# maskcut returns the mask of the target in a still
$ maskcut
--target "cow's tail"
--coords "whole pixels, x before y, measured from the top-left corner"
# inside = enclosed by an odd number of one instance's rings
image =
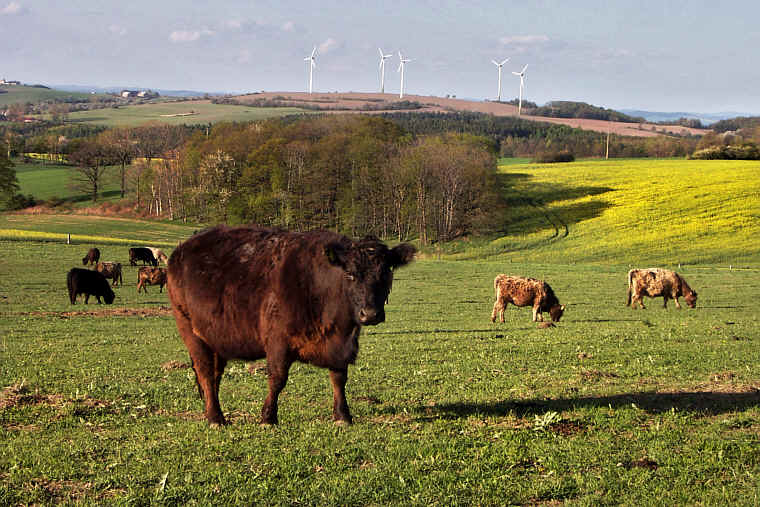
[[[630,306],[632,301],[632,283],[633,275],[635,270],[631,269],[628,273],[627,278],[628,283],[627,296],[626,306]]]

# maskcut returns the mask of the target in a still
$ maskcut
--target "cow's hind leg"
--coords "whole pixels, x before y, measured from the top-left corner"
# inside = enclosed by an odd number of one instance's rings
[[[663,308],[667,308],[667,304],[669,296],[667,294],[663,294]]]
[[[333,420],[337,423],[352,424],[352,419],[345,395],[345,387],[347,380],[347,368],[341,369],[330,369],[330,377],[333,389]]]
[[[269,373],[268,380],[269,388],[269,392],[262,408],[261,419],[261,424],[271,424],[273,425],[278,423],[278,396],[287,383],[289,368],[292,362],[288,359],[284,350],[271,351],[267,353],[267,366]]]
[[[205,407],[205,416],[210,425],[225,425],[226,421],[221,410],[218,396],[220,380],[227,361],[214,353],[198,335],[193,332],[192,325],[186,318],[175,314],[179,332],[188,350],[196,377],[196,381],[201,397],[204,401]]]

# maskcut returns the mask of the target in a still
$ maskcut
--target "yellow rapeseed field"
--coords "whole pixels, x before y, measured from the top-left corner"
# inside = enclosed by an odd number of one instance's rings
[[[760,260],[760,161],[708,161],[669,159],[627,159],[623,160],[593,160],[562,164],[530,164],[502,165],[500,169],[510,206],[508,212],[509,234],[479,249],[481,255],[499,255],[515,261],[568,262],[628,264],[647,262],[671,265],[684,264],[758,264]]]

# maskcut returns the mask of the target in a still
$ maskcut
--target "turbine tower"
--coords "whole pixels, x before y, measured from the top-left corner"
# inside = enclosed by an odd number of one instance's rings
[[[524,88],[524,82],[525,72],[529,64],[526,64],[521,72],[511,72],[515,75],[520,77],[519,99],[518,112],[518,117],[521,113],[521,105]]]
[[[308,93],[311,94],[312,92],[313,74],[313,70],[316,66],[315,61],[315,55],[317,49],[315,45],[310,56],[305,57],[303,60],[309,62],[308,67],[309,65],[309,84]]]
[[[499,63],[492,59],[492,63],[498,67],[498,82],[497,101],[501,103],[501,85],[502,67],[508,60],[509,62],[509,58],[505,58],[501,63]]]
[[[393,55],[391,54],[384,54],[381,48],[378,48],[380,55],[381,60],[379,65],[380,77],[380,93],[384,93],[384,80],[385,60]]]
[[[397,72],[400,72],[401,81],[400,82],[400,93],[399,97],[403,99],[404,87],[404,72],[405,64],[413,60],[410,59],[404,59],[401,52],[399,52],[400,63]]]

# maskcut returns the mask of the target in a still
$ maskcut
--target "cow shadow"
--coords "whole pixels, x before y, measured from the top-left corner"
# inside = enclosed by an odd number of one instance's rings
[[[486,403],[451,403],[419,408],[420,418],[424,420],[437,419],[457,420],[472,417],[515,415],[521,417],[540,415],[550,411],[558,412],[583,408],[615,408],[630,407],[633,403],[639,409],[653,415],[671,411],[689,412],[709,416],[744,410],[760,406],[760,390],[750,392],[688,392],[666,393],[638,392],[606,396],[550,399],[508,400]]]

